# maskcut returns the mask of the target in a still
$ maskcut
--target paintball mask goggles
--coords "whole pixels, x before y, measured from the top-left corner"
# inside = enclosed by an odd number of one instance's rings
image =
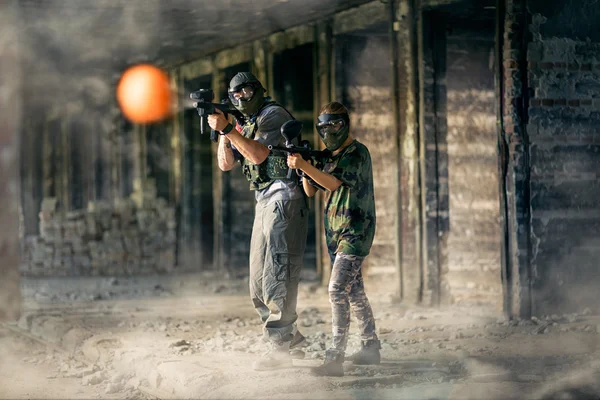
[[[318,116],[318,122],[316,125],[317,130],[325,145],[328,150],[333,151],[339,149],[349,136],[349,118],[348,114],[322,114]]]
[[[229,98],[234,106],[239,106],[241,101],[250,102],[254,96],[256,90],[254,86],[250,84],[242,87],[233,88],[228,91]]]

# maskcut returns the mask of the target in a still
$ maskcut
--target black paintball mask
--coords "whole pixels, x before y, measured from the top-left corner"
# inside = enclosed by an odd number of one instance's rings
[[[257,113],[264,102],[264,95],[265,91],[260,82],[251,72],[240,72],[234,76],[230,82],[228,93],[229,98],[235,108],[239,110],[244,116],[249,117]]]
[[[318,122],[316,125],[317,130],[327,149],[331,151],[335,151],[339,149],[349,136],[349,115],[345,113],[343,114],[322,114],[318,116]]]

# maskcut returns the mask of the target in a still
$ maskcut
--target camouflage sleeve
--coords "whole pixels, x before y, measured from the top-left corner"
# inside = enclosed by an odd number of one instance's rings
[[[352,189],[356,189],[360,183],[361,170],[369,168],[371,161],[370,156],[368,152],[362,151],[363,147],[357,147],[356,149],[344,155],[338,162],[335,168],[329,173],[340,180],[342,184]]]
[[[258,130],[255,139],[262,144],[266,146],[271,145],[275,146],[278,145],[283,145],[284,139],[280,130],[282,125],[286,122],[292,119],[285,109],[279,106],[270,106],[257,119]]]

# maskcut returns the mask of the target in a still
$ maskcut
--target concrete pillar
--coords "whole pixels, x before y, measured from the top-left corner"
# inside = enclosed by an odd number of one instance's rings
[[[421,196],[423,229],[423,301],[425,305],[436,306],[441,303],[442,271],[447,269],[447,243],[449,227],[448,157],[446,109],[446,49],[445,24],[443,18],[433,11],[423,12],[419,21],[419,42],[420,138],[421,184],[422,192]]]
[[[218,157],[217,153],[218,145],[213,145],[213,157],[214,163],[212,171],[213,177],[213,197],[214,217],[213,266],[217,269],[224,272],[231,270],[231,254],[230,250],[231,228],[228,222],[230,219],[230,201],[229,197],[230,181],[230,173],[225,173],[219,169],[217,163]],[[217,66],[215,61],[212,68],[212,88],[216,96],[215,101],[220,102],[219,94],[227,92],[227,87],[229,82],[225,82],[225,72]]]
[[[334,84],[335,80],[333,74],[334,69],[333,50],[333,35],[332,22],[328,20],[319,23],[315,25],[315,46],[314,69],[315,73],[314,90],[314,105],[315,121],[321,107],[332,101],[332,94],[334,91]],[[323,216],[324,212],[324,195],[320,190],[315,197],[315,225],[317,242],[316,247],[317,272],[320,274],[323,284],[326,285],[329,281],[331,269],[331,265],[325,241]],[[323,143],[315,130],[314,135],[314,143]]]
[[[419,131],[418,127],[419,101],[417,40],[419,7],[418,0],[397,0],[394,12],[395,16],[391,26],[396,36],[391,46],[397,46],[397,54],[393,55],[397,77],[396,82],[398,111],[397,121],[399,132],[397,145],[399,153],[398,166],[399,191],[398,198],[399,215],[398,224],[399,235],[398,256],[400,268],[400,297],[406,304],[418,304],[421,300],[422,287],[421,246],[421,215],[419,161]]]
[[[525,43],[527,31],[526,9],[522,1],[506,0],[504,20],[503,53],[503,135],[508,147],[508,153],[506,157],[505,176],[507,211],[508,246],[507,263],[508,315],[526,318],[531,315],[530,266],[530,202],[529,191],[530,171],[529,149],[526,121],[527,106],[523,98],[527,96],[527,72]]]

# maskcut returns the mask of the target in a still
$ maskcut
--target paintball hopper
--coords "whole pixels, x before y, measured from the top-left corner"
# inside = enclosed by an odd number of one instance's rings
[[[201,89],[197,91],[190,93],[190,99],[194,100],[198,100],[198,102],[201,102],[208,103],[212,102],[214,98],[214,94],[213,90],[209,89]],[[197,107],[197,103],[194,103],[194,107]]]
[[[295,138],[299,136],[302,130],[303,124],[298,120],[291,120],[284,123],[281,127],[281,134],[285,139],[287,143],[291,143]]]
[[[313,164],[320,168],[319,166],[324,158],[329,156],[332,152],[317,150],[312,150],[310,144],[307,140],[301,140],[298,145],[293,145],[293,140],[299,137],[303,126],[302,122],[295,120],[291,120],[284,123],[281,127],[280,131],[286,142],[284,146],[276,146],[270,145],[268,146],[269,150],[283,152],[289,154],[299,154],[306,160],[311,159]],[[296,170],[297,175],[302,176],[306,175],[300,170]],[[289,169],[287,178],[291,179],[291,174],[293,170]],[[319,185],[313,182],[312,184],[317,187],[321,188]],[[310,183],[313,181],[308,178]]]

